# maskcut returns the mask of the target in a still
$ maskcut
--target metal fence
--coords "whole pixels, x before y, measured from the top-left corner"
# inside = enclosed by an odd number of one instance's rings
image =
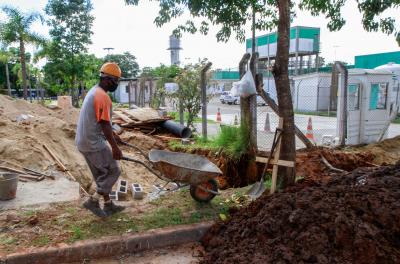
[[[343,81],[345,75],[332,73],[312,73],[291,78],[291,91],[296,125],[315,145],[339,145],[341,137],[345,138],[344,144],[348,145],[365,144],[379,141],[400,135],[400,124],[394,123],[400,108],[400,82],[389,73],[380,71],[360,69],[351,69],[348,73],[347,82]],[[273,134],[278,124],[278,117],[269,106],[257,106],[257,143],[259,150],[268,150],[272,144]],[[269,95],[277,102],[275,87],[272,80],[264,79],[264,85],[269,82]],[[306,146],[296,137],[296,148],[302,148]],[[339,80],[335,83],[335,77]],[[347,85],[347,91],[343,88]],[[338,88],[333,87],[337,84]]]

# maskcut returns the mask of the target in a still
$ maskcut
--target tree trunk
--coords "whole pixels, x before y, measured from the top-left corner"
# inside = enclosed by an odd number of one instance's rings
[[[295,161],[296,154],[294,116],[290,87],[288,71],[290,31],[290,0],[278,0],[279,20],[278,28],[277,53],[275,64],[273,70],[278,100],[280,116],[284,119],[280,159],[291,161]],[[280,167],[279,172],[283,187],[295,183],[295,168],[285,167]]]
[[[11,93],[11,89],[9,76],[8,61],[8,59],[5,64],[6,75],[6,79],[7,85],[8,94],[9,96],[13,95]]]
[[[23,97],[26,101],[27,99],[27,87],[26,72],[25,55],[25,50],[24,43],[22,39],[20,39],[20,60],[22,71],[22,79]]]

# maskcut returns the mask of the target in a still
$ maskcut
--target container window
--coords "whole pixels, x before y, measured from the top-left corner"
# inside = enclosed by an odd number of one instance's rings
[[[126,93],[129,93],[129,86],[128,85],[124,88],[126,88]]]
[[[370,110],[382,109],[386,109],[387,101],[387,96],[388,84],[386,83],[374,83],[376,84],[371,84],[370,103]]]
[[[360,89],[359,84],[349,84],[348,87],[348,110],[350,111],[359,110],[359,106],[360,104],[359,102],[360,98],[359,93]]]

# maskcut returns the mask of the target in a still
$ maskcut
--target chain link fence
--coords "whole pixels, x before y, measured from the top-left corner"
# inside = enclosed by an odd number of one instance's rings
[[[315,73],[291,77],[291,92],[296,125],[315,145],[338,145],[340,137],[346,137],[345,144],[352,145],[378,142],[386,138],[391,138],[400,135],[400,124],[396,124],[400,105],[400,81],[388,72],[383,71],[359,69],[352,69],[348,71],[347,88],[347,95],[341,85],[344,75],[332,76],[332,73]],[[268,151],[272,144],[274,133],[279,121],[278,117],[269,106],[257,106],[257,143],[259,150]],[[264,88],[271,98],[277,102],[277,97],[273,78],[264,78]],[[306,146],[296,137],[296,145],[298,149]],[[341,107],[341,104],[347,104],[346,108]],[[336,76],[339,81],[335,81]],[[333,87],[338,84],[337,88]]]

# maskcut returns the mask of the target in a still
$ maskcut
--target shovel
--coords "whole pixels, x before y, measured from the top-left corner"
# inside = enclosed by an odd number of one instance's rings
[[[275,149],[280,139],[281,135],[282,129],[277,128],[275,131],[274,138],[269,157],[268,158],[267,162],[263,170],[263,172],[260,181],[255,183],[250,189],[247,193],[247,195],[249,195],[252,200],[254,200],[261,196],[266,189],[264,182],[265,181],[266,171],[275,151]]]

